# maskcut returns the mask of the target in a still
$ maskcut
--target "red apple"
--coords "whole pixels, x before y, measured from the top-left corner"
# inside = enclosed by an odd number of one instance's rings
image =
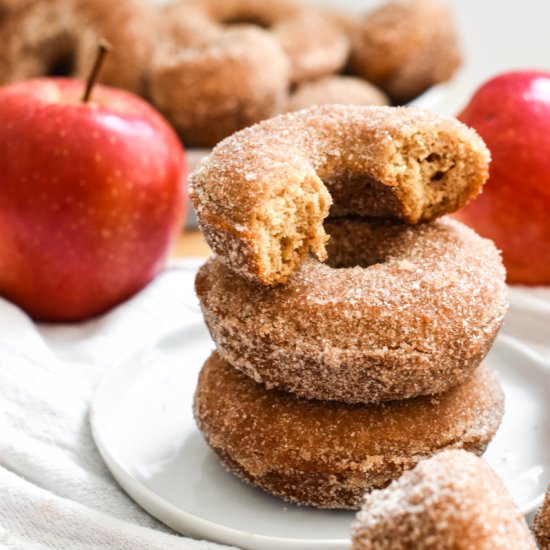
[[[477,91],[469,104],[459,117],[462,121],[476,129],[488,145],[492,155],[490,177],[481,195],[458,213],[457,217],[474,228],[482,235],[493,239],[502,252],[510,283],[537,284],[550,284],[550,73],[529,71],[507,73],[490,80]]]
[[[0,88],[0,294],[19,305],[36,319],[54,321],[80,320],[103,312],[131,296],[147,284],[161,268],[176,230],[180,226],[186,201],[186,171],[183,149],[176,135],[162,117],[144,101],[128,93],[96,85],[90,102],[82,103],[84,83],[67,79],[35,79]]]

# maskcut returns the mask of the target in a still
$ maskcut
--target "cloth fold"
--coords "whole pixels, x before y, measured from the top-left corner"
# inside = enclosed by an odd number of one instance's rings
[[[89,406],[96,385],[105,369],[122,361],[150,341],[201,318],[193,289],[194,275],[202,260],[172,262],[142,293],[102,317],[80,324],[35,324],[19,309],[5,300],[0,300],[0,468],[0,548],[12,549],[85,550],[212,550],[225,547],[204,541],[196,541],[177,535],[145,512],[122,491],[105,466],[93,442],[88,417]]]

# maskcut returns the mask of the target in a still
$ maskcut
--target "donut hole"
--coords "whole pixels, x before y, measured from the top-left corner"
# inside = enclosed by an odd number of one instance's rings
[[[333,269],[346,269],[356,267],[367,268],[377,264],[382,264],[402,250],[405,234],[411,228],[405,224],[389,222],[384,220],[368,220],[360,218],[348,217],[349,218],[329,219],[324,222],[324,230],[331,236],[326,246],[327,256],[326,264]]]
[[[269,29],[272,25],[272,23],[258,14],[236,14],[227,17],[221,20],[220,23],[226,26],[230,26],[251,25],[265,29]]]
[[[75,69],[75,58],[73,53],[67,53],[54,59],[50,64],[48,69],[46,75],[50,77],[60,77],[69,76],[73,74]]]
[[[71,76],[75,73],[76,67],[76,45],[74,40],[69,36],[63,35],[43,47],[44,70],[43,75],[50,77],[62,77]]]

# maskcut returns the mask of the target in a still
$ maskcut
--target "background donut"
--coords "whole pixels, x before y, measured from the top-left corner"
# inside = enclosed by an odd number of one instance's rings
[[[494,375],[483,365],[465,383],[436,398],[427,397],[375,406],[356,406],[299,399],[289,393],[266,389],[238,371],[214,353],[207,361],[200,375],[194,403],[195,418],[206,439],[226,468],[247,482],[291,502],[323,508],[359,508],[365,492],[384,486],[423,459],[445,448],[463,448],[479,454],[483,452],[499,425],[503,414],[503,395]]]
[[[286,100],[288,83],[288,61],[279,44],[270,35],[253,28],[235,28],[215,35],[190,47],[157,53],[154,67],[149,76],[149,82],[151,98],[157,107],[171,122],[187,146],[213,146],[227,135],[278,113]]]
[[[301,82],[291,94],[283,111],[288,112],[323,104],[383,105],[389,105],[389,99],[383,92],[373,85],[361,79],[350,76],[329,76],[314,80]]]
[[[452,16],[449,9],[445,4],[432,0],[392,0],[369,14],[352,29],[352,45],[349,63],[349,71],[381,87],[399,104],[409,101],[433,85],[447,80],[454,74],[461,61],[459,45]]]
[[[151,58],[153,37],[151,28],[155,26],[155,11],[143,0],[118,0],[114,2],[107,0],[22,0],[18,1],[0,0],[0,42],[4,51],[0,58],[0,80],[2,84],[38,76],[71,76],[82,79],[87,77],[95,58],[99,40],[105,38],[113,45],[109,60],[102,71],[99,81],[105,84],[125,89],[141,95],[145,93],[145,74]]]
[[[217,258],[210,259],[199,271],[196,278],[196,289],[206,322],[220,354],[235,367],[265,385],[286,390],[307,398],[335,400],[351,403],[369,403],[440,393],[463,380],[477,367],[489,350],[503,320],[507,307],[507,295],[501,259],[492,242],[481,238],[470,229],[454,220],[444,219],[416,226],[354,220],[327,221],[330,233],[328,266],[308,258],[286,285],[263,287],[235,275]]]

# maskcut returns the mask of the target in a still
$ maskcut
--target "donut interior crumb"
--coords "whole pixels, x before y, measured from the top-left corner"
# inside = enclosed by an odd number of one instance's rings
[[[435,210],[443,209],[452,211],[459,207],[463,191],[465,187],[463,179],[469,177],[469,171],[454,147],[444,140],[427,139],[427,135],[419,134],[414,134],[411,138],[398,144],[395,154],[391,161],[395,171],[395,178],[398,185],[408,197],[404,202],[412,207],[412,216],[416,218],[421,216],[429,218],[437,214]]]
[[[326,259],[325,243],[328,239],[323,226],[323,221],[327,214],[330,203],[330,197],[325,187],[318,178],[307,176],[300,184],[286,186],[267,201],[261,211],[255,216],[255,223],[259,236],[259,250],[261,254],[261,262],[267,277],[275,275],[277,279],[286,278],[292,274],[302,261],[304,253],[310,250],[322,260]]]
[[[332,204],[328,218],[355,215],[368,219],[379,218],[407,218],[415,223],[426,217],[436,216],[442,206],[451,211],[459,208],[465,183],[457,184],[457,180],[463,180],[469,177],[468,165],[461,160],[454,147],[444,140],[426,139],[426,134],[414,134],[407,139],[394,141],[394,154],[389,157],[387,166],[393,185],[379,181],[367,174],[355,174],[344,164],[336,163],[323,175],[324,183],[310,176],[295,185],[292,181],[266,202],[262,211],[257,214],[255,221],[259,234],[259,249],[265,278],[275,281],[286,280],[300,264],[305,254],[310,251],[321,260],[327,260],[325,245],[329,238],[323,227],[327,214],[327,206]]]

